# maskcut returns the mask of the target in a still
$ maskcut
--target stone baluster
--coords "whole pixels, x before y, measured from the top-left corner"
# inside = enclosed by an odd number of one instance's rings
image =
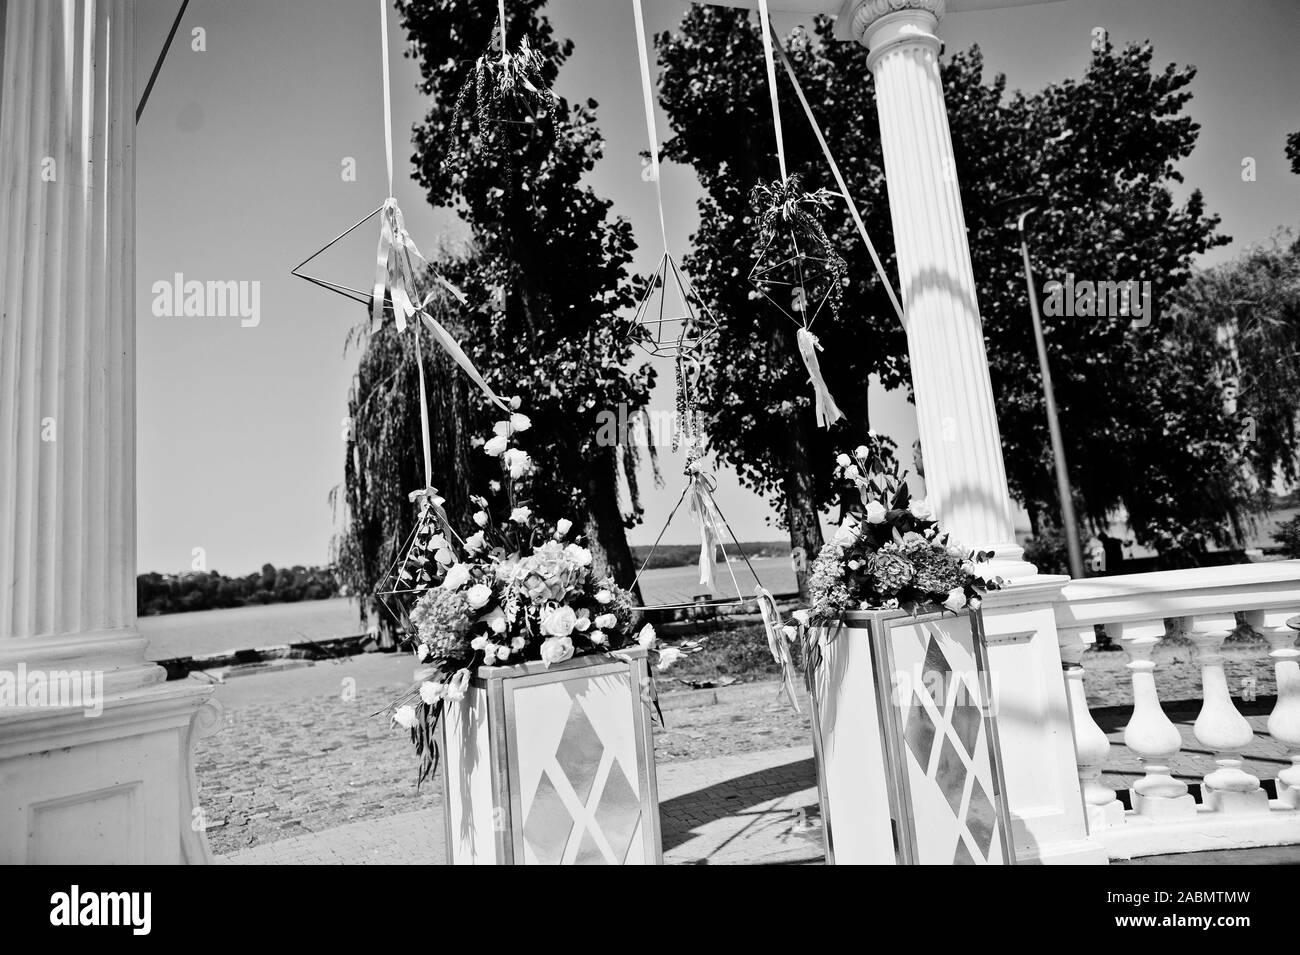
[[[1107,629],[1117,633],[1128,654],[1134,700],[1133,713],[1124,731],[1124,743],[1142,760],[1144,776],[1132,786],[1132,800],[1134,812],[1143,817],[1157,819],[1187,818],[1195,814],[1197,806],[1185,783],[1170,775],[1170,761],[1182,748],[1181,732],[1164,712],[1159,701],[1154,672],[1156,665],[1153,655],[1165,632],[1163,620],[1129,621]]]
[[[1278,802],[1292,809],[1300,809],[1300,650],[1297,646],[1297,632],[1300,628],[1300,616],[1287,620],[1287,611],[1250,611],[1246,617],[1251,626],[1261,633],[1270,646],[1270,656],[1274,661],[1277,689],[1276,702],[1268,720],[1267,729],[1271,736],[1288,747],[1292,765],[1278,773],[1277,782]]]
[[[1192,619],[1189,636],[1196,648],[1202,675],[1202,706],[1194,726],[1196,738],[1207,749],[1215,753],[1217,768],[1203,778],[1202,804],[1209,808],[1229,812],[1268,811],[1268,799],[1257,777],[1242,768],[1241,752],[1253,741],[1254,733],[1249,723],[1237,710],[1230,696],[1221,650],[1223,643],[1236,626],[1234,613],[1197,615]]]
[[[1114,791],[1100,780],[1111,746],[1109,739],[1092,717],[1086,698],[1083,659],[1085,651],[1096,641],[1094,627],[1070,630],[1062,629],[1058,633],[1082,794],[1090,832],[1124,823],[1124,810]]]

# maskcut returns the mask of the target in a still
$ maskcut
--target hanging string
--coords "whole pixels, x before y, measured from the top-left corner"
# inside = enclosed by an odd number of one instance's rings
[[[836,182],[845,201],[855,225],[868,251],[878,275],[900,321],[903,322],[903,310],[881,260],[868,234],[856,203],[853,199],[845,180],[824,136],[802,87],[798,80],[790,60],[778,36],[773,29],[770,34],[777,53]]]
[[[394,169],[392,139],[392,120],[388,29],[386,0],[379,0],[379,6],[381,23],[383,97],[386,163],[388,190],[388,196],[393,198]]]
[[[428,405],[426,382],[423,363],[421,340],[421,331],[419,323],[415,323],[414,333],[419,385],[421,431],[424,469],[424,487],[432,487],[431,441],[429,420],[427,411]]]
[[[772,30],[767,0],[759,0],[759,9],[769,90],[770,95],[777,154],[782,183],[784,183],[788,178],[779,103],[772,37]]]
[[[668,248],[668,241],[662,191],[660,180],[659,147],[654,110],[654,95],[647,50],[647,40],[643,13],[642,0],[633,0],[644,108],[650,156],[651,170],[655,186],[659,220],[665,254]]]
[[[505,0],[498,0],[499,28],[500,49],[503,63],[508,57],[506,30],[506,17]]]

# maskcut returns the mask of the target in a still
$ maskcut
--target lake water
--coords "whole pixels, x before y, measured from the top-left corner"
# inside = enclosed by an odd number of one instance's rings
[[[152,660],[198,656],[301,642],[322,641],[365,633],[356,602],[347,598],[276,604],[142,617],[138,628],[150,641],[147,657]],[[698,585],[698,570],[693,566],[650,569],[642,579],[642,593],[648,605],[689,602],[695,594],[704,592]],[[794,574],[788,558],[756,558],[752,563],[762,584],[776,595],[795,591]],[[732,564],[743,595],[752,596],[755,578],[742,563]],[[734,589],[724,564],[717,567],[718,596],[734,596]]]

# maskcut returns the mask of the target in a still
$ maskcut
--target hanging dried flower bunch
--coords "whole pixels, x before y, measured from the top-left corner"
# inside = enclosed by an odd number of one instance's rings
[[[803,313],[794,317],[807,326],[825,304],[834,312],[838,310],[847,274],[847,263],[834,247],[819,219],[819,212],[832,206],[839,194],[824,188],[811,192],[803,191],[799,175],[791,175],[782,181],[759,183],[752,189],[750,200],[758,220],[757,261],[751,276],[759,291],[770,298],[773,285],[791,285],[805,290],[793,302],[790,311]]]
[[[526,36],[521,39],[518,52],[509,52],[501,41],[498,26],[491,47],[479,57],[458,96],[453,115],[455,123],[459,126],[469,120],[474,133],[484,138],[502,123],[529,123],[545,118],[557,104],[557,98],[544,79],[545,57],[531,47]]]

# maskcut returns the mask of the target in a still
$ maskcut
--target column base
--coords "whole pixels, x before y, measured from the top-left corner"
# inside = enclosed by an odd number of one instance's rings
[[[5,814],[0,820],[0,864],[190,864],[211,862],[193,767],[193,745],[198,736],[208,735],[220,726],[220,710],[210,698],[214,688],[187,682],[157,683],[105,697],[97,715],[83,709],[32,706],[0,709],[0,791],[5,794]]]
[[[1234,791],[1219,791],[1202,783],[1202,798],[1204,806],[1209,809],[1227,814],[1266,813],[1270,811],[1270,805],[1267,793],[1261,788],[1246,792]]]
[[[982,607],[1007,790],[1014,826],[1013,836],[1018,862],[1031,863],[1051,861],[1106,863],[1105,848],[1090,837],[1080,783],[1068,699],[1062,668],[1054,605],[1069,577],[1037,574],[1029,564],[1030,574],[1014,577],[1006,589],[988,593]]]
[[[1100,830],[1123,825],[1125,821],[1125,810],[1122,804],[1117,799],[1102,805],[1090,805],[1086,807],[1089,832],[1094,833]]]
[[[1189,794],[1177,796],[1143,796],[1135,790],[1131,790],[1131,797],[1134,813],[1138,816],[1154,821],[1169,821],[1193,818],[1197,812],[1197,805],[1194,797]]]

